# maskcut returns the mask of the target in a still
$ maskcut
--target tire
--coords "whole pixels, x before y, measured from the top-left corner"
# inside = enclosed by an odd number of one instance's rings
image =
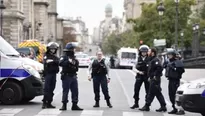
[[[5,83],[2,88],[0,92],[0,100],[3,104],[8,105],[17,104],[21,102],[23,95],[23,91],[20,85],[14,82],[9,82],[9,81]]]
[[[23,98],[21,102],[24,103],[26,103],[30,101],[36,97],[30,97],[26,98],[27,97]]]

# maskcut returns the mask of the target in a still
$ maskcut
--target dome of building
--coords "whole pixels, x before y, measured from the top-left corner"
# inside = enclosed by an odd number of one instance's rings
[[[107,4],[105,8],[105,12],[112,12],[112,5],[111,4]]]

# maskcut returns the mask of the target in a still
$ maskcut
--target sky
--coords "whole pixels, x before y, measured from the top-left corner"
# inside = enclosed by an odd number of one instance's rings
[[[105,12],[105,7],[107,4],[111,4],[113,8],[113,16],[123,17],[122,16],[124,10],[123,5],[124,0],[57,0],[57,11],[59,15],[59,17],[74,17],[81,16],[83,21],[86,23],[86,26],[89,30],[89,34],[92,34],[93,30],[94,27],[98,27],[101,21],[104,19],[105,15],[104,10]]]

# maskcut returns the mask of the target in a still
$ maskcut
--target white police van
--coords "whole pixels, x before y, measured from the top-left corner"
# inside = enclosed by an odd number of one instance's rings
[[[34,61],[28,58],[24,58],[20,57],[19,53],[7,42],[1,37],[0,38],[0,44],[1,42],[0,51],[0,102],[4,104],[16,104],[21,102],[22,101],[27,102],[38,96],[43,94],[43,83],[41,79],[41,77],[38,71],[36,70],[43,70],[43,65],[38,63],[37,61]]]
[[[138,50],[136,48],[132,48],[128,47],[128,48],[123,47],[119,49],[117,53],[117,58],[115,62],[115,67],[118,68],[124,67],[128,68],[132,68],[135,63],[137,62],[138,56]]]
[[[178,89],[176,95],[176,101],[177,105],[183,106],[181,107],[186,111],[197,113],[201,113],[203,115],[201,116],[205,116],[205,78],[200,78],[202,79],[199,79],[182,84]]]

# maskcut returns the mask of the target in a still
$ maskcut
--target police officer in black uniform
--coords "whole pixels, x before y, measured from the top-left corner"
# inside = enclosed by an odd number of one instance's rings
[[[84,110],[77,105],[78,101],[78,85],[77,74],[79,63],[77,59],[75,59],[74,52],[74,50],[76,46],[74,43],[70,42],[71,43],[67,43],[65,50],[64,48],[65,55],[60,58],[60,62],[59,64],[62,68],[61,77],[63,90],[62,101],[63,104],[60,110],[67,110],[68,96],[69,90],[71,90],[72,96],[72,106],[71,110]]]
[[[143,108],[142,108],[138,110],[144,111],[148,111],[151,109],[149,108],[151,104],[154,99],[155,95],[157,97],[158,101],[159,101],[161,106],[160,108],[155,111],[159,112],[163,112],[162,111],[166,112],[167,111],[166,104],[164,97],[162,94],[161,89],[162,91],[161,86],[161,79],[163,68],[160,61],[156,56],[157,52],[156,49],[151,49],[151,53],[149,65],[148,71],[148,75],[150,79],[150,86],[148,95],[146,99],[146,103]]]
[[[46,108],[55,108],[55,106],[51,105],[52,100],[53,102],[53,97],[54,93],[53,92],[55,88],[56,84],[56,75],[59,71],[59,59],[56,55],[57,50],[59,45],[58,44],[54,42],[50,42],[49,44],[48,42],[47,48],[47,52],[46,52],[43,60],[44,62],[43,61],[44,67],[44,74],[45,78],[44,91],[43,103],[42,107],[43,109]]]
[[[146,98],[149,91],[149,83],[147,74],[148,70],[148,66],[149,60],[148,53],[149,47],[144,45],[143,45],[141,46],[140,46],[139,50],[139,54],[138,61],[136,65],[133,69],[137,74],[136,75],[136,79],[134,87],[134,95],[133,97],[135,101],[134,105],[131,107],[129,108],[134,109],[139,107],[138,100],[139,102],[139,92],[142,85],[144,83],[146,94],[145,98]]]
[[[172,50],[167,53],[169,59],[169,63],[166,65],[166,69],[165,76],[168,78],[169,82],[168,89],[169,87],[169,97],[172,104],[173,110],[167,113],[172,114],[179,114],[184,115],[184,111],[183,110],[178,112],[178,111],[175,106],[175,98],[176,92],[180,84],[180,80],[182,76],[183,73],[185,72],[183,62],[176,57],[177,53],[175,50]]]
[[[104,94],[105,99],[107,103],[107,106],[110,108],[112,108],[112,106],[110,102],[110,98],[108,90],[108,84],[110,81],[109,72],[109,68],[103,57],[103,56],[102,52],[97,52],[97,59],[94,60],[90,65],[88,69],[89,73],[88,79],[90,82],[92,77],[93,81],[93,85],[95,97],[95,101],[96,101],[95,105],[92,107],[100,107],[99,103],[100,97],[100,86],[101,86],[103,94]]]

